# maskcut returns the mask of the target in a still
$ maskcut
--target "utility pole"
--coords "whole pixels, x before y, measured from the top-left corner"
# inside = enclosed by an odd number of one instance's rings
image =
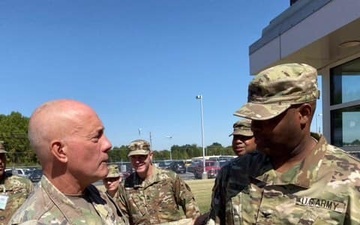
[[[169,149],[170,153],[170,160],[172,160],[172,155],[171,142],[170,145]],[[166,136],[168,139],[169,137],[170,142],[173,137],[171,136]]]
[[[149,132],[149,136],[150,144],[151,148],[149,149],[153,150],[152,145],[152,134],[153,133]]]

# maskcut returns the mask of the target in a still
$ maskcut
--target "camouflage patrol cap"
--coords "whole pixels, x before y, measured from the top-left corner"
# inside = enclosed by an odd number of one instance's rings
[[[236,116],[248,118],[254,120],[267,120],[276,117],[287,109],[292,105],[315,101],[319,98],[320,94],[317,83],[317,73],[316,69],[306,64],[293,63],[283,64],[272,67],[265,70],[256,75],[250,83],[248,89],[248,103],[243,106],[233,114]]]
[[[249,136],[249,137],[253,136],[253,132],[251,130],[251,120],[247,119],[242,119],[244,120],[240,120],[233,124],[233,133],[232,133],[228,136],[236,135]]]
[[[150,147],[150,143],[145,140],[139,139],[131,142],[128,147],[129,149],[128,157],[129,155],[129,157],[133,155],[146,155],[151,151]]]
[[[108,168],[109,171],[107,177],[105,178],[111,178],[120,177],[121,175],[120,173],[117,165],[109,165]]]
[[[7,151],[6,151],[2,141],[0,141],[0,154],[3,153],[7,153]]]

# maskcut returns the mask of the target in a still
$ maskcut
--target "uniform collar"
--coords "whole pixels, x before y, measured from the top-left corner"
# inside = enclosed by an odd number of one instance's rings
[[[307,188],[317,179],[318,175],[318,169],[324,157],[326,152],[326,148],[324,147],[327,143],[326,139],[322,136],[313,133],[310,135],[318,141],[313,150],[302,162],[294,166],[293,168],[286,172],[281,174],[275,171],[273,168],[269,157],[265,157],[262,167],[265,172],[255,178],[253,178],[264,185],[286,185],[290,184],[302,187]]]

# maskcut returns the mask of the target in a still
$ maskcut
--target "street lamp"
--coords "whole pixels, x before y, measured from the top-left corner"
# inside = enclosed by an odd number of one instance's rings
[[[317,122],[317,118],[316,117],[316,127],[317,125],[318,127],[318,134],[319,133],[321,133],[321,128],[320,130],[321,126],[320,124],[322,124],[322,117],[321,119],[322,115],[321,113],[317,114],[317,117],[319,117],[320,117],[319,123],[319,127]]]
[[[202,140],[202,144],[203,160],[203,168],[202,179],[207,179],[207,173],[205,167],[205,155],[204,138],[204,127],[203,110],[203,99],[202,95],[198,95],[197,94],[196,99],[200,100],[201,117],[201,128]]]
[[[169,147],[170,155],[170,160],[172,160],[172,156],[171,143],[170,145],[170,149]],[[174,137],[170,136],[166,136],[168,139],[169,137],[169,141],[170,140]]]

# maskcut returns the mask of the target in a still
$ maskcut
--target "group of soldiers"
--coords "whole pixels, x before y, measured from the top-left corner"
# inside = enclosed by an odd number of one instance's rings
[[[237,157],[223,167],[216,178],[212,191],[210,211],[202,214],[188,185],[174,172],[160,169],[153,165],[153,153],[148,142],[144,140],[135,140],[128,145],[128,157],[135,171],[120,184],[120,178],[117,168],[107,168],[108,152],[112,146],[104,132],[104,126],[94,110],[87,105],[78,101],[65,99],[48,102],[37,108],[30,118],[28,134],[31,145],[37,155],[44,174],[38,186],[34,191],[31,184],[14,177],[6,178],[3,172],[1,183],[3,190],[0,200],[1,224],[50,224],[55,225],[76,224],[151,224],[174,225],[187,224],[191,225],[214,224],[228,225],[257,224],[360,224],[360,161],[338,148],[327,143],[324,136],[309,131],[320,93],[318,89],[316,69],[306,64],[296,63],[287,63],[268,68],[255,76],[248,86],[248,102],[233,114],[243,118],[234,124],[232,147]],[[102,178],[106,191],[99,190],[92,184]],[[2,147],[0,152],[3,171],[5,167],[5,151]]]

